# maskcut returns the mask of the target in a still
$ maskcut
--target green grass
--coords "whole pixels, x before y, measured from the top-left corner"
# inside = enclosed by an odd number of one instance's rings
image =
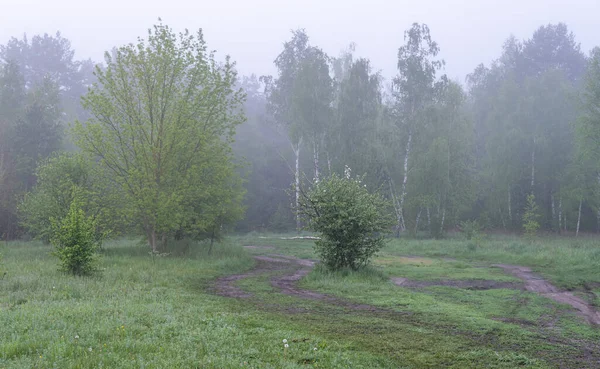
[[[248,299],[235,299],[217,296],[210,291],[213,281],[220,276],[245,272],[255,266],[251,254],[283,254],[315,259],[310,240],[280,240],[278,235],[251,235],[233,238],[216,246],[212,254],[208,254],[207,245],[182,242],[175,244],[170,256],[153,258],[137,240],[108,241],[104,246],[100,276],[77,278],[60,273],[48,247],[37,243],[12,242],[0,245],[0,272],[6,269],[7,274],[0,282],[0,368],[392,368],[531,368],[584,367],[590,360],[582,356],[583,348],[597,348],[599,330],[586,324],[566,307],[531,293],[504,289],[476,291],[445,287],[414,289],[401,288],[389,282],[390,275],[422,280],[451,279],[480,279],[515,281],[490,264],[509,263],[529,266],[560,286],[578,289],[591,301],[597,301],[598,281],[595,240],[543,239],[530,244],[517,238],[492,238],[473,251],[462,240],[392,240],[371,268],[333,273],[317,268],[299,283],[301,287],[334,296],[348,302],[376,306],[380,311],[362,311],[324,301],[305,299],[281,294],[270,283],[271,277],[281,271],[240,280],[237,285],[253,295]],[[274,249],[243,250],[242,245],[273,246]],[[284,351],[282,341],[287,338],[291,347]]]

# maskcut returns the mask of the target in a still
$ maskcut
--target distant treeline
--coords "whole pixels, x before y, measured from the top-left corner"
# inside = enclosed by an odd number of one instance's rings
[[[546,231],[600,231],[600,48],[586,55],[564,23],[540,26],[528,40],[507,39],[497,60],[480,65],[463,81],[450,81],[443,73],[444,61],[438,57],[440,49],[426,25],[413,24],[398,41],[397,76],[388,82],[374,69],[368,59],[355,57],[353,44],[336,56],[331,56],[310,42],[305,30],[295,30],[274,62],[278,72],[275,76],[238,76],[236,84],[245,91],[245,122],[237,126],[233,150],[245,188],[245,217],[234,226],[237,231],[292,231],[301,225],[294,212],[298,189],[332,172],[342,174],[347,165],[355,175],[364,175],[364,184],[388,197],[399,234],[424,231],[437,238],[466,220],[476,220],[486,228],[520,232],[528,196],[533,194],[539,210],[539,222]],[[70,42],[60,34],[15,38],[0,47],[0,234],[9,239],[26,234],[18,209],[27,193],[35,189],[38,179],[36,168],[58,151],[78,151],[67,126],[76,120],[84,123],[93,115],[79,102],[96,80],[94,66],[105,67],[90,60],[76,60]]]

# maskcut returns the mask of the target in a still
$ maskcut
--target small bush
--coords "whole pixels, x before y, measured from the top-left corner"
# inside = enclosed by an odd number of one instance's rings
[[[531,239],[536,236],[538,231],[540,227],[539,220],[539,216],[540,218],[538,207],[535,201],[535,195],[531,194],[527,196],[527,202],[524,213],[523,218],[523,227],[525,236]]]
[[[481,226],[477,220],[468,220],[460,223],[460,230],[464,236],[467,240],[471,240],[479,236],[482,230]]]
[[[385,240],[384,234],[388,232],[393,224],[393,220],[387,211],[389,207],[387,202],[377,193],[371,194],[362,183],[360,178],[351,178],[350,171],[347,167],[344,178],[334,174],[329,177],[315,183],[309,192],[303,194],[300,204],[301,214],[307,218],[307,228],[320,233],[321,239],[315,242],[316,251],[324,265],[331,270],[338,270],[344,268],[349,268],[355,270],[362,266],[367,265],[373,255],[383,247]]]
[[[52,235],[51,242],[55,248],[54,255],[58,257],[60,261],[60,270],[69,273],[76,275],[87,275],[96,271],[97,269],[99,239],[96,232],[96,221],[91,217],[87,217],[76,198],[71,203],[70,208],[66,216],[61,220],[52,219]]]

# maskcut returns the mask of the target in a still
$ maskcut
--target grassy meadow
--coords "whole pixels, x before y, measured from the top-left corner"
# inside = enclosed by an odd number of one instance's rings
[[[528,242],[516,237],[495,236],[478,243],[456,239],[440,240],[391,240],[371,266],[363,270],[330,273],[317,266],[298,282],[298,288],[324,294],[331,299],[309,298],[284,293],[271,281],[295,270],[292,265],[259,273],[249,273],[233,283],[250,296],[244,299],[217,295],[214,286],[217,278],[257,270],[256,255],[315,259],[311,240],[282,240],[279,235],[248,235],[229,238],[209,253],[206,244],[177,244],[169,256],[151,256],[138,239],[123,239],[104,243],[100,275],[77,278],[60,273],[50,248],[37,242],[11,242],[0,245],[0,271],[7,272],[0,282],[0,368],[554,368],[600,368],[600,330],[577,315],[571,307],[520,289],[497,288],[482,290],[433,285],[420,288],[404,288],[391,283],[390,278],[401,277],[424,282],[445,279],[521,282],[491,264],[504,263],[526,266],[561,289],[570,290],[597,306],[600,293],[600,249],[598,239],[549,238]]]

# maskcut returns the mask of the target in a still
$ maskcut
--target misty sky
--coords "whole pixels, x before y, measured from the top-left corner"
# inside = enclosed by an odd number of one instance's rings
[[[136,37],[145,35],[147,29],[161,17],[164,22],[177,30],[203,28],[209,48],[218,50],[218,55],[230,54],[238,64],[238,70],[243,74],[271,74],[275,72],[272,62],[282,48],[282,43],[290,37],[290,29],[305,28],[313,44],[321,47],[334,57],[351,42],[357,43],[357,55],[369,57],[375,69],[380,70],[387,80],[394,75],[397,49],[403,42],[403,32],[414,22],[423,22],[429,25],[434,39],[439,43],[449,76],[460,81],[481,62],[488,63],[499,55],[502,42],[512,33],[520,39],[529,37],[539,25],[564,21],[574,33],[586,54],[591,48],[600,44],[600,26],[597,18],[600,13],[600,0],[594,0],[401,0],[253,0],[107,0],[95,1],[69,0],[0,0],[0,43],[4,44],[12,36],[32,35],[46,32],[54,34],[58,30],[71,41],[77,58],[89,58],[101,61],[104,51],[116,46],[135,41]]]

